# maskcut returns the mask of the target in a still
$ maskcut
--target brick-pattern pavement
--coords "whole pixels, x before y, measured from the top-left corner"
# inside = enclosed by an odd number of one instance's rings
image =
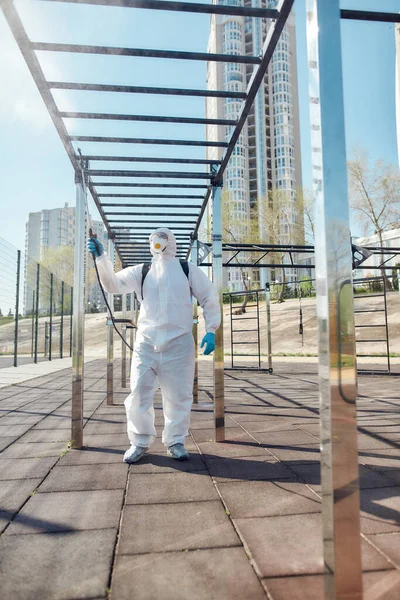
[[[123,400],[127,392],[115,385],[115,406],[105,405],[105,362],[97,361],[85,365],[85,450],[66,450],[70,434],[71,373],[69,369],[0,390],[0,575],[2,600],[64,600],[109,598],[113,600],[259,600],[323,600],[323,575],[319,462],[318,396],[316,365],[277,364],[273,375],[251,372],[226,372],[226,443],[214,444],[213,433],[211,363],[200,363],[200,403],[192,409],[191,435],[187,444],[192,460],[180,463],[167,458],[159,437],[141,463],[129,467],[121,462],[127,443]],[[398,380],[384,377],[364,377],[360,379],[358,405],[363,565],[366,600],[398,600],[400,596],[400,433]],[[161,432],[162,412],[160,402],[156,403],[156,425]]]

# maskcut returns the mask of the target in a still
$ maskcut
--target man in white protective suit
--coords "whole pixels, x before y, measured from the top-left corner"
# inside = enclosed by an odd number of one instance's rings
[[[167,449],[167,454],[176,460],[186,460],[189,456],[183,442],[188,434],[193,388],[195,360],[192,330],[193,318],[192,295],[196,298],[203,309],[207,332],[202,341],[201,347],[205,346],[204,354],[209,354],[215,349],[215,332],[221,323],[221,311],[216,288],[200,268],[191,263],[185,263],[188,272],[176,257],[176,238],[168,228],[158,228],[150,237],[150,249],[153,256],[150,269],[146,273],[142,263],[114,273],[113,266],[99,241],[94,239],[88,240],[88,250],[96,256],[96,262],[103,287],[110,293],[123,294],[135,292],[141,303],[137,332],[131,366],[131,392],[125,401],[128,435],[131,445],[124,455],[124,462],[133,463],[140,460],[156,438],[153,401],[159,383],[161,388],[164,416],[163,442]]]

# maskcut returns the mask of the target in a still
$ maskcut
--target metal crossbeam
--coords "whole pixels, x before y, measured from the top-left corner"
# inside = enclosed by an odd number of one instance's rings
[[[164,194],[166,195],[158,194],[98,194],[98,197],[111,198],[154,198],[161,199],[159,198],[178,199],[201,199],[204,197],[200,195],[180,195]],[[124,203],[104,203],[103,201],[102,206],[120,206],[122,207],[129,206],[132,204]],[[197,209],[201,207],[200,205],[194,205]]]
[[[354,10],[342,9],[340,12],[342,19],[349,20],[370,21],[377,22],[400,23],[400,13],[393,13],[378,11],[372,11]]]
[[[105,6],[131,8],[137,8],[155,10],[185,12],[209,14],[230,15],[267,18],[275,20],[278,16],[278,11],[274,9],[245,7],[241,7],[228,5],[219,5],[198,3],[180,2],[165,0],[56,0],[59,2],[79,4],[101,5]],[[42,1],[54,2],[54,0],[44,0]]]
[[[155,163],[178,164],[199,164],[204,165],[221,164],[221,161],[215,161],[207,159],[176,158],[162,157],[144,157],[122,156],[96,155],[84,155],[81,157],[85,160],[94,161],[117,162],[146,162]]]
[[[228,98],[245,99],[246,93],[242,92],[219,90],[204,90],[180,88],[171,88],[143,86],[120,85],[110,84],[99,84],[49,81],[48,86],[53,89],[73,90],[84,91],[95,91],[120,93],[141,94],[170,95],[202,97]]]
[[[223,142],[200,141],[186,140],[162,139],[129,138],[121,137],[93,136],[86,136],[77,135],[68,137],[72,141],[80,141],[100,143],[117,143],[159,145],[195,146],[202,147],[227,147],[229,143]]]
[[[149,188],[164,188],[187,189],[207,189],[209,185],[193,184],[172,184],[162,183],[164,184],[156,183],[146,183],[124,182],[105,182],[97,181],[92,183],[92,185],[98,187],[116,187]]]
[[[227,126],[232,125],[236,125],[236,120],[224,119],[213,119],[189,117],[160,116],[156,115],[141,115],[125,114],[103,113],[75,112],[66,111],[58,113],[61,118],[88,119],[133,121],[144,122],[163,122],[187,124],[216,125],[223,125]]]
[[[256,64],[260,64],[260,58],[251,56],[231,54],[218,54],[193,52],[147,49],[142,49],[121,47],[101,46],[53,43],[39,42],[31,42],[31,48],[36,51],[44,51],[101,55],[139,57],[152,58],[171,59],[233,63]]]
[[[191,172],[146,171],[116,170],[95,170],[89,169],[87,174],[96,176],[119,177],[133,177],[156,178],[166,178],[189,179],[212,179],[213,175],[209,173]]]

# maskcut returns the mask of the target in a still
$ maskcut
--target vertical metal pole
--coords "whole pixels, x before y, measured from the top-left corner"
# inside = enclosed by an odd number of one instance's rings
[[[310,87],[311,147],[320,149],[313,158],[313,164],[319,168],[313,171],[313,189],[315,204],[316,243],[315,248],[318,329],[319,335],[319,371],[323,537],[325,572],[325,599],[330,600],[362,600],[362,590],[356,408],[356,358],[352,276],[352,257],[350,236],[343,96],[339,0],[307,0],[307,35]]]
[[[271,374],[273,372],[272,361],[272,345],[271,326],[271,322],[270,295],[270,284],[268,281],[265,285],[266,309],[267,331],[267,342],[268,364],[268,369]]]
[[[38,345],[38,328],[39,306],[39,296],[40,274],[40,265],[38,262],[37,267],[36,290],[36,298],[35,325],[35,331],[34,354],[34,362],[37,363]]]
[[[265,215],[263,214],[268,205],[267,200],[267,182],[266,169],[267,161],[266,152],[267,144],[265,126],[265,106],[264,79],[255,98],[254,104],[255,130],[255,141],[257,173],[257,190],[259,218],[259,241],[265,241]],[[253,56],[260,56],[263,48],[263,38],[262,31],[263,23],[261,19],[257,18],[252,18],[252,34]],[[261,286],[265,285],[267,274],[267,269],[262,269],[260,275],[260,282]],[[261,0],[251,0],[251,6],[255,8],[262,8],[263,4]]]
[[[387,305],[387,298],[386,277],[384,276],[382,277],[383,287],[384,304],[385,326],[386,339],[387,357],[387,367],[389,375],[391,373],[390,356],[389,330],[388,328]]]
[[[85,242],[86,208],[86,184],[83,171],[78,171],[75,176],[76,192],[75,227],[74,279],[72,322],[72,410],[71,433],[71,445],[76,448],[81,448],[83,444],[83,403],[84,381],[84,332],[85,298]]]
[[[69,345],[70,349],[69,354],[71,358],[72,356],[72,327],[73,303],[73,287],[71,287],[70,290],[70,336],[70,340]]]
[[[235,367],[234,366],[234,349],[233,332],[234,334],[233,327],[233,313],[232,298],[232,294],[229,294],[230,315],[230,323],[231,343],[231,368]]]
[[[114,340],[113,339],[113,326],[110,315],[108,315],[107,326],[107,405],[113,405],[113,357],[114,359],[113,344]],[[114,266],[114,245],[111,239],[108,243],[108,251],[109,257],[113,266]],[[114,307],[113,305],[114,298],[112,293],[108,293],[108,303],[112,311]]]
[[[61,284],[61,309],[60,330],[60,357],[62,360],[63,356],[63,337],[64,317],[64,281],[62,281]]]
[[[261,367],[261,354],[260,333],[260,328],[259,307],[259,291],[255,292],[256,296],[256,300],[257,320],[257,334],[258,354],[258,362],[259,370]]]
[[[52,359],[52,336],[53,314],[53,283],[54,279],[53,277],[53,273],[51,273],[50,276],[50,308],[49,321],[50,319],[49,326],[49,361],[53,360]]]
[[[31,350],[31,357],[35,356],[34,355],[34,326],[35,306],[35,292],[33,289],[32,296],[32,331]]]
[[[125,342],[127,338],[127,329],[126,324],[122,324],[122,329],[121,333],[124,341],[121,340],[122,345],[121,350],[121,354],[122,358],[121,363],[121,388],[127,388],[126,379],[126,351],[127,347]],[[126,294],[122,294],[121,300],[122,306],[122,318],[125,319],[127,318],[127,298]]]
[[[135,293],[133,292],[131,293],[130,314],[130,318],[132,322],[136,325],[135,316],[135,306],[136,302]],[[130,345],[132,349],[133,348],[134,342],[134,330],[132,327],[130,330]],[[131,348],[130,352],[130,360],[132,360],[132,356],[133,352]]]
[[[193,300],[193,325],[192,332],[194,340],[195,352],[195,369],[194,373],[193,394],[193,403],[198,405],[198,303],[196,297]],[[197,267],[198,263],[198,241],[197,234],[192,243],[191,259]]]
[[[217,289],[221,310],[221,323],[220,327],[215,334],[215,346],[213,363],[214,365],[214,407],[215,429],[215,436],[216,442],[221,442],[225,440],[224,392],[224,347],[223,324],[223,277],[222,254],[222,208],[221,204],[222,188],[222,182],[221,185],[212,187],[212,251],[213,281]]]
[[[19,313],[19,295],[20,279],[21,257],[21,252],[19,249],[17,252],[17,265],[16,286],[16,290],[15,313],[15,320],[14,343],[14,366],[17,367],[18,345],[18,335]]]

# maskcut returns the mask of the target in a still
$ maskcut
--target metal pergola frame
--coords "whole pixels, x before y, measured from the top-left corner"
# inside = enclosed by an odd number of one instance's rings
[[[195,209],[198,214],[184,213],[177,217],[175,208],[162,207],[162,211],[170,211],[170,226],[179,231],[184,255],[195,249],[198,232],[210,198],[212,198],[213,278],[222,302],[223,268],[221,193],[223,176],[264,77],[295,0],[278,0],[276,9],[154,0],[38,0],[42,2],[97,5],[119,8],[185,12],[270,19],[270,26],[260,56],[249,57],[179,51],[58,44],[30,40],[12,0],[0,0],[2,10],[60,137],[74,170],[77,196],[74,289],[72,439],[76,447],[83,445],[83,387],[84,263],[86,191],[90,192],[108,232],[110,256],[116,250],[123,264],[146,261],[151,257],[142,244],[151,230],[165,223],[165,217],[155,212],[153,218],[147,213],[139,226],[137,219],[128,222],[126,211],[119,211],[120,219],[108,219],[109,197],[101,188],[111,187],[188,190],[184,210]],[[400,22],[400,14],[375,11],[339,10],[339,0],[305,0],[307,7],[307,30],[310,82],[313,100],[311,108],[312,140],[321,147],[321,180],[314,190],[314,197],[319,208],[316,230],[316,275],[319,300],[321,437],[322,445],[323,532],[325,565],[325,598],[362,598],[358,486],[355,352],[353,311],[343,309],[343,304],[351,302],[346,291],[351,283],[351,251],[347,234],[339,236],[339,229],[349,230],[344,126],[340,19],[394,23]],[[36,51],[122,56],[150,56],[164,60],[244,62],[255,66],[245,94],[218,90],[183,89],[148,86],[82,83],[71,81],[46,81]],[[56,89],[120,93],[230,98],[243,100],[238,120],[194,117],[59,111],[52,93]],[[195,161],[211,168],[199,171],[115,170],[108,168],[93,168],[92,163],[110,163],[110,155],[80,154],[74,146],[75,142],[113,143],[172,146],[217,147],[224,149],[222,161]],[[119,137],[96,135],[70,135],[65,122],[73,118],[96,121],[129,121],[184,124],[221,125],[232,128],[228,142],[211,142],[204,139],[197,140]],[[216,441],[224,441],[224,401],[223,336],[221,327],[217,333],[214,360],[214,392]],[[118,157],[118,161],[185,165],[194,163],[178,157],[152,159],[129,155]],[[112,398],[112,334],[109,329],[107,389]],[[114,177],[176,180],[168,183],[113,182]],[[147,196],[123,195],[133,201],[128,205],[148,209],[151,205]],[[122,241],[140,243],[132,255]],[[200,209],[194,194],[201,189],[204,193]]]

